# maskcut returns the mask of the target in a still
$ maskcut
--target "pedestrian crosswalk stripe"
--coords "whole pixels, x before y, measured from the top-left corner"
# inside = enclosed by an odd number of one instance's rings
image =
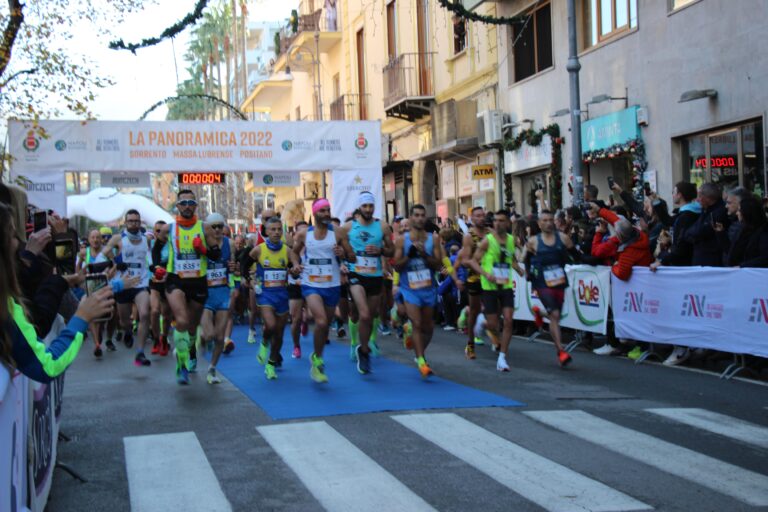
[[[768,477],[713,458],[651,436],[602,419],[582,411],[527,411],[523,413],[545,424],[623,455],[729,496],[747,504],[759,506],[768,505]]]
[[[435,511],[430,505],[326,423],[321,421],[256,427],[258,431],[321,504],[329,511],[393,510],[422,511]]]
[[[193,432],[128,437],[123,438],[131,506],[132,512],[164,512],[170,510],[217,512],[231,512],[232,508],[227,500],[196,436]]]
[[[647,411],[693,427],[718,434],[746,443],[768,449],[768,428],[725,415],[698,408],[654,408]]]
[[[573,510],[612,511],[649,510],[651,507],[606,485],[582,475],[519,446],[452,413],[414,414],[392,416],[394,420],[470,465],[527,499],[550,511],[569,511]]]

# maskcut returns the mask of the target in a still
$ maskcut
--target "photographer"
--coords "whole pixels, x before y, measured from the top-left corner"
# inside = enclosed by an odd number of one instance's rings
[[[612,225],[616,234],[605,243],[615,246],[616,252],[616,262],[612,267],[612,273],[618,278],[625,281],[630,278],[633,266],[649,266],[653,260],[650,252],[647,234],[633,226],[626,218],[622,218],[606,208],[601,208],[595,203],[589,203],[590,216],[594,217],[598,216]]]

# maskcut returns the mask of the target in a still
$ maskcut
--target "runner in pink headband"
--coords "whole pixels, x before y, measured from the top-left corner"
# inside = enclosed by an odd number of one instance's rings
[[[312,207],[312,211],[313,215],[317,213],[320,209],[326,208],[330,208],[330,205],[329,201],[325,198],[321,198],[314,201]]]

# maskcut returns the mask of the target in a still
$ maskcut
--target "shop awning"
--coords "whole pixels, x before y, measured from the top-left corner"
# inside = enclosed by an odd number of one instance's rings
[[[472,138],[458,139],[453,140],[447,143],[416,155],[412,160],[437,161],[435,160],[448,161],[452,161],[462,159],[472,156],[480,152],[481,148],[479,147],[477,136]]]

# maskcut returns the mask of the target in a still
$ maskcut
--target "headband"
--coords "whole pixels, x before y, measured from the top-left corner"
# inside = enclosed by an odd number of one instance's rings
[[[358,200],[358,206],[362,206],[366,204],[375,204],[375,197],[370,191],[364,191],[359,194]]]
[[[313,215],[317,213],[320,209],[327,208],[325,207],[330,208],[330,204],[328,200],[324,198],[315,201],[312,206],[312,211]]]

